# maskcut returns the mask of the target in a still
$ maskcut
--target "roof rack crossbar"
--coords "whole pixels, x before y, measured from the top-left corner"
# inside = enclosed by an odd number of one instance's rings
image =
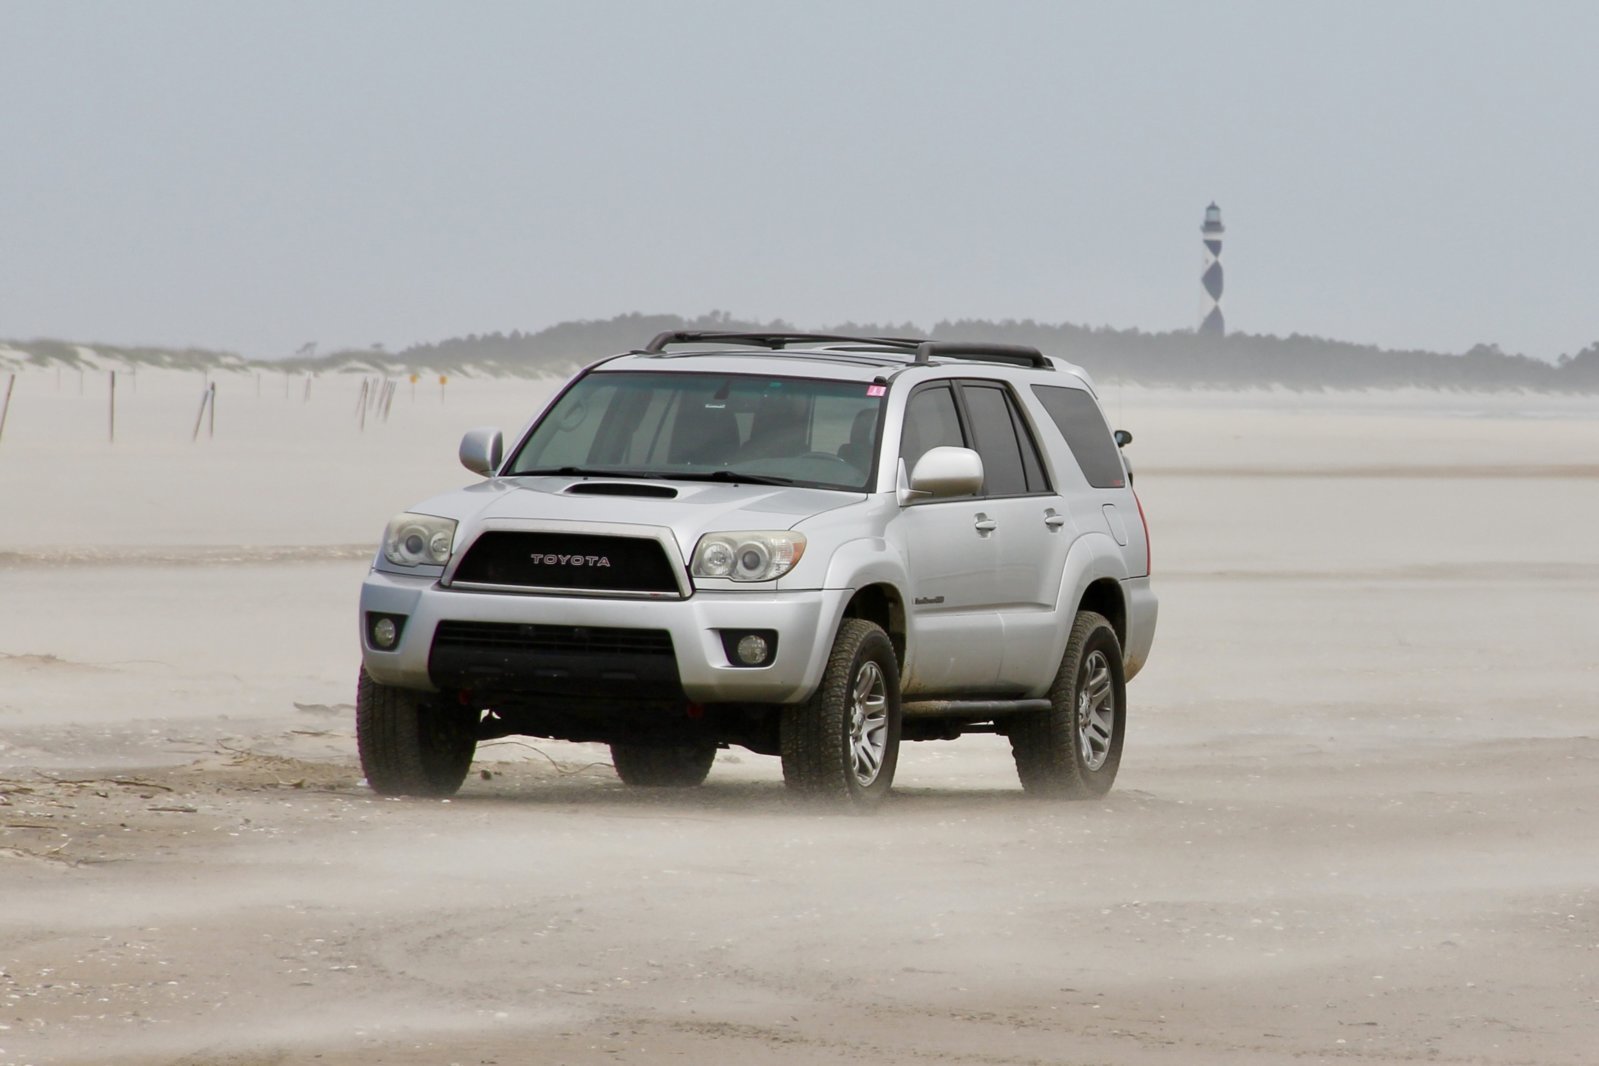
[[[1001,363],[1043,369],[1053,369],[1055,365],[1035,347],[1020,345],[974,342],[923,341],[917,345],[915,363],[922,364],[935,360],[963,359]]]
[[[662,352],[669,344],[712,343],[740,345],[778,350],[795,343],[853,343],[913,352],[923,341],[919,338],[906,338],[794,332],[760,331],[666,331],[656,335],[642,350],[649,353]]]

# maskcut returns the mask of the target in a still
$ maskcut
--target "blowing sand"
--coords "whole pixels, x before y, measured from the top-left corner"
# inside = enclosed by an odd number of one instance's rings
[[[299,379],[220,374],[215,435],[191,442],[201,376],[149,371],[118,381],[117,442],[109,444],[105,374],[22,372],[0,446],[0,1064],[894,1063],[1277,1064],[1288,1062],[1571,1064],[1596,1062],[1599,1027],[1599,408],[1592,400],[1402,393],[1314,396],[1105,390],[1113,421],[1133,431],[1137,483],[1152,525],[1161,622],[1149,668],[1130,685],[1131,723],[1120,781],[1104,802],[1058,805],[1023,797],[1003,743],[989,737],[906,747],[893,801],[875,818],[827,817],[789,807],[776,759],[724,752],[704,789],[665,796],[623,789],[601,747],[512,740],[486,745],[462,794],[450,801],[380,800],[363,787],[354,753],[355,599],[370,550],[391,512],[470,477],[453,459],[460,431],[482,423],[514,428],[549,394],[549,382],[429,380],[357,428],[358,376]]]

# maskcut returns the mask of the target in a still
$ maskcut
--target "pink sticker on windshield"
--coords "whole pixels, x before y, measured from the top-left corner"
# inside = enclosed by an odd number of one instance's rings
[[[886,393],[886,386],[882,385],[875,384],[868,386],[867,397],[883,397]]]

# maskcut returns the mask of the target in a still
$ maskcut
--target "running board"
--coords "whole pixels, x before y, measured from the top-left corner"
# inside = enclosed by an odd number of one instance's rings
[[[1048,712],[1053,705],[1046,699],[1028,699],[1022,700],[944,701],[902,701],[902,717],[907,718],[945,718],[964,719],[976,721],[1014,714]]]

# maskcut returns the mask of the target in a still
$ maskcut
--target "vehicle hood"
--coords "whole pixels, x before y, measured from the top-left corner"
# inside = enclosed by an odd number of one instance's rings
[[[495,520],[532,523],[629,525],[670,529],[686,557],[705,532],[790,528],[802,520],[865,499],[865,494],[823,489],[655,480],[550,477],[493,479],[432,498],[411,509],[416,512],[455,519],[462,525],[457,541],[474,537],[478,527]],[[625,495],[589,495],[596,486]],[[665,490],[676,492],[672,499],[650,494]]]

